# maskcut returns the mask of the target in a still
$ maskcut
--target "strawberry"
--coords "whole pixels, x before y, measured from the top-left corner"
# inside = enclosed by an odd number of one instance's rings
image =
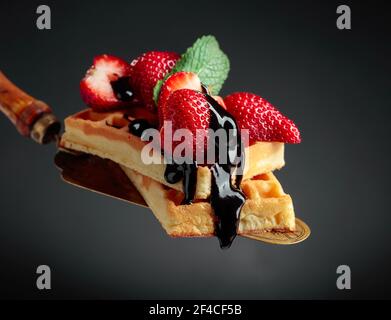
[[[192,89],[198,91],[202,91],[201,82],[197,74],[190,72],[178,72],[171,75],[164,83],[161,89],[159,97],[158,105],[158,109],[159,119],[160,125],[163,125],[164,113],[166,106],[167,101],[171,94],[175,91],[181,89]]]
[[[236,120],[240,128],[249,130],[249,137],[250,145],[258,141],[271,141],[296,144],[301,142],[300,132],[292,120],[289,119],[283,115],[272,105],[267,101],[259,96],[251,93],[239,92],[227,96],[224,100],[227,110]]]
[[[149,110],[154,111],[155,109],[155,104],[153,100],[153,90],[158,81],[164,78],[166,74],[170,72],[180,57],[177,53],[169,52],[164,52],[153,51],[145,53],[131,62],[131,85],[135,92],[135,94]]]
[[[164,121],[171,121],[172,125],[172,133],[175,133],[175,130],[180,129],[189,129],[193,136],[192,145],[188,145],[185,147],[192,147],[193,155],[195,155],[198,149],[205,150],[206,142],[208,141],[197,141],[196,136],[196,130],[199,129],[206,131],[209,127],[210,116],[209,111],[209,106],[204,94],[195,90],[187,89],[179,89],[172,93],[167,100],[163,116],[164,116]],[[178,145],[182,141],[172,141],[172,151]],[[161,130],[162,141],[164,142],[165,128],[164,125]],[[166,145],[164,148],[167,151]]]
[[[129,103],[128,99],[119,99],[116,95],[113,89],[113,84],[115,84],[117,79],[121,81],[120,86],[129,86],[127,78],[130,76],[130,67],[127,62],[119,58],[107,54],[94,57],[93,64],[86,73],[85,77],[80,81],[80,88],[81,96],[86,105],[98,111],[103,111],[128,105]]]

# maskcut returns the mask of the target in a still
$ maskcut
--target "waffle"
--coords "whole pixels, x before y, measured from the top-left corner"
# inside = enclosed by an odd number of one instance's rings
[[[214,229],[215,217],[213,211],[209,202],[201,200],[189,205],[180,205],[183,198],[183,193],[172,188],[168,188],[164,185],[125,166],[121,166],[123,170],[139,191],[148,205],[167,233],[173,237],[205,237],[214,235]],[[271,172],[253,177],[242,182],[241,187],[247,199],[241,211],[238,234],[254,234],[271,231],[295,231],[295,215],[291,197],[284,192],[280,184],[276,178]]]
[[[126,111],[128,113],[125,118],[125,112],[120,110],[115,112],[99,113],[87,109],[69,117],[65,121],[65,131],[60,142],[61,147],[94,155],[111,160],[125,167],[132,169],[141,174],[178,191],[183,191],[182,183],[170,184],[164,178],[165,165],[160,158],[160,164],[145,164],[140,157],[141,151],[147,142],[143,142],[140,138],[129,133],[128,128],[129,120],[143,118],[154,124],[156,120],[156,116],[141,108],[134,107]],[[243,180],[250,179],[255,176],[264,173],[271,172],[284,166],[284,144],[276,142],[259,142],[245,149],[245,164]],[[197,181],[195,199],[208,199],[211,191],[211,173],[208,167],[199,166],[197,173]]]
[[[145,144],[140,138],[129,133],[128,128],[129,120],[143,118],[154,124],[155,117],[143,109],[133,108],[132,113],[125,116],[124,111],[119,111],[107,113],[97,113],[87,109],[69,117],[65,121],[65,130],[60,143],[61,147],[90,154],[116,162],[122,169],[141,194],[146,202],[169,235],[175,237],[198,237],[213,236],[215,232],[215,216],[209,200],[211,189],[211,173],[208,167],[198,167],[195,200],[191,205],[181,205],[184,196],[181,183],[173,184],[167,183],[164,178],[165,164],[144,164],[141,159],[141,151]],[[293,231],[295,227],[295,216],[291,197],[284,192],[280,184],[271,171],[281,168],[284,164],[284,144],[278,143],[261,142],[245,149],[246,161],[250,165],[245,168],[245,173],[241,184],[241,188],[246,197],[246,201],[241,211],[238,234],[252,234],[270,231]]]

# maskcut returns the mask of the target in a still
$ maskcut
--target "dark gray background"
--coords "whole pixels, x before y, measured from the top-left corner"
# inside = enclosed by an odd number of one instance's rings
[[[222,94],[239,90],[252,91],[268,99],[296,122],[302,132],[303,144],[286,147],[286,168],[277,174],[287,192],[293,196],[297,215],[312,227],[312,238],[297,246],[273,246],[242,238],[237,239],[230,250],[221,252],[216,239],[170,239],[148,210],[75,188],[62,182],[53,164],[54,146],[43,147],[19,136],[5,117],[0,118],[0,192],[0,297],[5,298],[221,298],[338,298],[390,298],[391,275],[389,170],[390,56],[389,11],[382,2],[330,1],[236,1],[158,1],[8,1],[0,0],[0,68],[23,89],[49,103],[60,119],[83,108],[78,89],[78,82],[96,54],[110,53],[130,60],[143,52],[154,49],[183,52],[199,35],[214,34],[230,58],[232,69]],[[50,4],[52,11],[52,31],[38,31],[35,26],[36,8],[39,3]],[[35,288],[36,266],[47,263],[52,269],[52,291],[40,292]],[[336,6],[343,3],[352,5],[352,31],[339,31],[336,27]],[[352,269],[352,291],[336,290],[336,267],[347,263]]]

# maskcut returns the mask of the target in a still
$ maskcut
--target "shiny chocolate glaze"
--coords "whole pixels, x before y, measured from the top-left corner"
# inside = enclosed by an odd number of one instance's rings
[[[204,91],[210,110],[210,123],[209,127],[215,131],[219,129],[223,129],[229,138],[228,132],[231,130],[236,134],[233,135],[234,141],[226,146],[226,150],[221,151],[226,154],[227,163],[223,164],[219,159],[215,159],[215,163],[211,166],[212,178],[210,202],[216,217],[215,231],[216,235],[219,239],[221,248],[229,248],[237,234],[237,230],[240,216],[240,212],[245,200],[244,194],[238,189],[243,175],[236,173],[236,169],[243,164],[244,158],[242,151],[241,139],[238,126],[234,118],[214,99],[208,93]],[[165,172],[165,178],[168,183],[176,183],[182,179],[183,183],[183,189],[185,196],[182,204],[190,204],[194,197],[197,180],[197,165],[194,161],[193,163],[180,165],[175,163],[167,165]],[[219,145],[216,140],[213,144],[209,143],[209,147],[215,148],[215,155],[220,155]],[[232,175],[235,174],[235,186],[232,185]]]
[[[130,85],[130,77],[121,77],[116,80],[110,82],[111,85],[114,93],[117,99],[121,101],[127,102],[132,100],[133,98],[133,91]]]
[[[242,176],[236,172],[239,166],[244,163],[244,156],[242,152],[242,143],[238,126],[234,118],[214,99],[210,96],[206,94],[211,113],[210,123],[209,127],[215,131],[219,129],[224,129],[228,137],[236,140],[230,141],[223,152],[226,154],[227,163],[221,163],[220,159],[215,159],[215,163],[211,167],[212,176],[211,193],[210,202],[217,220],[215,224],[215,232],[220,242],[221,248],[229,248],[236,237],[241,210],[245,202],[245,195],[238,189]],[[209,146],[215,148],[215,155],[220,155],[219,144],[215,141],[214,146]],[[235,174],[235,187],[232,183],[232,175]],[[235,134],[231,137],[228,133],[230,129]]]
[[[129,130],[130,133],[138,137],[141,137],[144,131],[153,127],[147,120],[143,119],[135,119],[130,122],[128,126]]]
[[[182,180],[184,194],[184,198],[181,204],[191,204],[194,198],[197,181],[197,165],[194,161],[194,163],[187,163],[179,164],[173,163],[166,166],[165,174],[164,174],[166,182],[173,184],[178,182]]]
[[[239,128],[235,120],[230,113],[225,110],[208,92],[205,86],[203,90],[210,110],[210,117],[209,128],[215,131],[222,129],[234,141],[229,141],[222,151],[217,140],[208,144],[208,148],[214,148],[214,153],[217,157],[214,162],[210,167],[212,175],[210,203],[216,217],[215,228],[215,233],[219,240],[221,248],[229,248],[236,237],[241,210],[245,202],[245,195],[239,190],[242,175],[237,172],[239,167],[244,167],[244,157],[241,138]],[[177,164],[176,162],[167,165],[164,174],[165,179],[168,183],[173,184],[182,180],[184,195],[182,205],[191,204],[194,198],[197,181],[197,163],[194,161],[190,163]],[[137,119],[129,122],[129,132],[136,136],[141,137],[144,130],[153,127],[145,120],[141,119]],[[225,164],[219,157],[220,153],[225,155]],[[231,184],[233,179],[236,185]]]

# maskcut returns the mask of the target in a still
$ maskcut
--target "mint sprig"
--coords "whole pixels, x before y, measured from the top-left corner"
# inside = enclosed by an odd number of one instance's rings
[[[170,73],[166,75],[164,79],[159,81],[154,88],[153,97],[156,104],[157,104],[162,85],[168,77],[177,72],[184,71],[197,73],[202,83],[208,87],[212,95],[217,95],[221,89],[224,82],[227,79],[230,67],[229,59],[226,55],[220,48],[219,44],[214,36],[208,35],[200,38],[183,54]]]

